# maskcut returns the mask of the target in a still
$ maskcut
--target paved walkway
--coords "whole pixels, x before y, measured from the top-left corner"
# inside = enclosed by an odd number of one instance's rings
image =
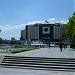
[[[75,58],[75,49],[69,48],[67,48],[63,49],[65,48],[61,49],[64,51],[61,52],[60,48],[56,47],[53,47],[49,48],[43,48],[29,51],[19,53],[15,54],[11,54],[17,56],[22,56],[35,57],[43,57],[56,58]]]
[[[56,47],[51,47],[50,49],[48,48],[43,48],[29,51],[19,53],[15,54],[10,54],[8,55],[18,56],[22,56],[35,57],[43,57],[56,58],[75,58],[75,49],[67,48],[64,49],[64,47],[62,52],[61,53],[60,48]],[[71,72],[60,72],[48,71],[40,70],[42,71],[38,70],[35,70],[23,69],[7,68],[0,68],[0,75],[51,75],[49,74],[54,75],[75,75],[74,71],[73,73]]]

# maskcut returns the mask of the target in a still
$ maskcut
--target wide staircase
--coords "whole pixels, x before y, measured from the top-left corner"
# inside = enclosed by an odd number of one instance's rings
[[[5,56],[1,64],[1,67],[11,68],[15,68],[26,69],[30,69],[39,70],[43,70],[56,71],[75,71],[75,59],[73,58],[52,58],[38,57],[28,57],[14,56]]]

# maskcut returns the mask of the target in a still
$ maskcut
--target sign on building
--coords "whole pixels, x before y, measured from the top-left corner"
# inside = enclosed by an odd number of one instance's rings
[[[43,27],[43,34],[50,34],[50,27]]]

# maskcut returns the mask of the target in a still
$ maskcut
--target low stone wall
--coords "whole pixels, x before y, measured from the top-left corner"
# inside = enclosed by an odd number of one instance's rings
[[[5,55],[0,55],[0,64],[1,64],[3,60]]]

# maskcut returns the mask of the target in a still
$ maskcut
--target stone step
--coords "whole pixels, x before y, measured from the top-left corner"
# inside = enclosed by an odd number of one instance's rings
[[[5,60],[1,62],[4,63],[43,63],[47,64],[51,63],[58,64],[73,64],[74,66],[75,62],[68,62],[64,61],[66,62],[56,61],[32,61],[24,60],[20,60],[16,61],[18,60],[12,61],[14,60],[10,61],[11,60],[7,61]]]
[[[1,67],[8,68],[12,68],[21,69],[25,69],[38,70],[43,70],[47,71],[45,70],[50,71],[59,71],[57,72],[61,71],[65,71],[68,72],[66,71],[71,72],[75,72],[75,69],[62,69],[58,68],[60,69],[56,68],[47,68],[35,67],[25,67],[19,66],[21,67],[17,66],[9,66],[1,65]]]
[[[50,58],[46,57],[48,58],[44,57],[29,57],[17,56],[5,56],[5,58],[9,59],[13,58],[12,59],[16,58],[14,59],[26,59],[30,60],[28,59],[39,60],[74,60],[75,62],[75,58]]]
[[[28,63],[16,62],[9,63],[11,62],[7,63],[3,63],[0,65],[10,65],[8,64],[15,65],[13,64],[18,65],[33,65],[46,66],[58,66],[61,67],[59,66],[66,67],[75,67],[75,64],[62,64],[50,63],[29,63],[28,61]]]
[[[1,64],[1,67],[6,67],[13,68],[11,67],[16,68],[28,68],[37,69],[41,69],[44,70],[42,69],[51,70],[68,70],[75,71],[75,59],[73,58],[51,58],[37,57],[27,57],[13,56],[5,56]]]
[[[27,64],[29,65],[25,64],[1,64],[4,66],[16,66],[23,67],[27,67],[40,68],[45,68],[52,69],[50,68],[55,69],[64,69],[71,70],[75,70],[75,67],[71,67],[67,66],[68,67],[64,66],[66,67],[62,66],[63,67],[59,66],[53,66],[41,65],[33,65],[29,64],[31,65]]]
[[[37,57],[38,58],[32,57],[33,58],[29,57],[22,58],[21,56],[21,58],[17,57],[5,57],[4,60],[6,61],[10,61],[8,60],[13,61],[18,60],[16,61],[21,60],[35,61],[33,60],[38,61],[36,60],[41,61],[60,61],[64,62],[62,61],[66,62],[64,61],[69,62],[75,62],[75,59],[69,58],[64,59],[66,58],[45,58],[39,57],[41,58]]]

